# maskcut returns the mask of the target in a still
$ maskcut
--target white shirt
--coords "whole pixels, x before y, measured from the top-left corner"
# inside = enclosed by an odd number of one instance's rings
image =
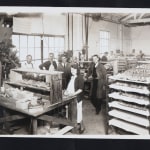
[[[49,68],[49,71],[54,71],[55,69],[53,64],[51,64]]]
[[[26,62],[20,66],[23,68],[30,69],[34,69],[34,67],[33,63],[30,63],[30,64]]]
[[[77,76],[72,76],[67,88],[67,91],[70,95],[71,94],[75,93],[75,88],[74,83]]]

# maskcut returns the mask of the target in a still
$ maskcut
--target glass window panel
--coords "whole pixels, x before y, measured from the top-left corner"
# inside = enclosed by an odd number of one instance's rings
[[[41,64],[41,60],[35,60],[34,63],[37,68],[39,68],[37,67]]]
[[[55,53],[55,48],[53,47],[51,48],[49,48],[49,53]]]
[[[21,48],[20,51],[20,60],[26,60],[27,52],[27,48]]]
[[[19,47],[19,35],[12,35],[12,43],[15,47]]]
[[[43,40],[43,47],[49,47],[49,38],[48,37],[44,37]]]
[[[55,37],[55,47],[60,47],[60,38]]]
[[[48,58],[49,50],[49,49],[44,47],[43,52],[44,59],[47,59]]]
[[[41,48],[35,48],[35,59],[41,59]]]
[[[23,47],[25,47],[23,48],[27,47],[27,36],[21,35],[20,36],[20,48]]]
[[[33,60],[34,58],[34,48],[28,48],[28,55],[31,55]]]
[[[41,37],[39,36],[35,36],[35,47],[41,47]]]
[[[49,37],[49,47],[54,47],[55,46],[54,43],[55,45],[54,41],[54,37]]]
[[[60,47],[64,47],[64,38],[60,38]]]
[[[34,36],[28,36],[28,47],[34,47]]]

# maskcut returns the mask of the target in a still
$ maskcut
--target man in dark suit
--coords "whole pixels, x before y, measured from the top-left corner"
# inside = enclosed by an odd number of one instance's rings
[[[62,55],[61,58],[61,60],[58,65],[57,70],[58,71],[64,72],[63,73],[62,78],[63,78],[62,82],[62,86],[63,90],[66,89],[69,82],[71,78],[71,67],[70,63],[67,62],[67,58],[66,55]]]
[[[91,95],[91,101],[94,106],[96,109],[96,114],[100,114],[99,113],[101,109],[102,98],[103,100],[105,96],[104,93],[105,93],[106,77],[106,70],[104,66],[100,63],[98,55],[94,55],[93,57],[93,61],[95,65],[92,66],[92,70],[93,69],[91,73],[93,74],[91,74],[92,76],[92,80]]]
[[[39,68],[42,70],[48,70],[53,71],[57,69],[57,65],[55,61],[53,60],[54,58],[54,54],[53,53],[49,53],[49,60],[40,65]]]

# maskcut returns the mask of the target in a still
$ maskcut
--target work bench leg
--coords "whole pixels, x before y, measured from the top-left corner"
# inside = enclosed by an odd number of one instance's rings
[[[32,124],[33,130],[32,131],[35,136],[37,133],[37,119],[35,118],[32,119]]]

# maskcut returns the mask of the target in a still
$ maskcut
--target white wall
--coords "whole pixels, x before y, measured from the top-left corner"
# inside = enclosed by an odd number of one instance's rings
[[[129,51],[130,49],[130,28],[125,27],[118,24],[104,21],[95,22],[90,19],[89,39],[89,57],[93,55],[94,54],[98,54],[100,53],[99,48],[99,31],[101,30],[105,30],[110,32],[110,46],[109,50],[112,51],[116,51],[116,49],[119,49],[125,51]]]
[[[88,50],[89,56],[88,54],[89,59],[93,54],[100,54],[99,47],[99,31],[102,30],[110,31],[110,45],[109,50],[112,51],[116,51],[117,48],[126,52],[130,51],[131,47],[130,32],[130,28],[124,27],[124,26],[109,22],[104,21],[94,22],[90,17],[89,22],[89,33]],[[26,32],[35,33],[41,33],[53,35],[64,35],[65,37],[65,50],[68,50],[68,27],[67,29],[68,23],[67,16],[64,14],[53,14],[49,15],[43,15],[43,19],[42,21],[42,17],[35,18],[31,17],[27,18],[19,18],[22,19],[28,19],[27,21],[23,20],[19,23],[14,21],[13,31],[16,32],[20,29],[22,33],[23,28],[28,30],[30,30]],[[84,35],[85,34],[84,23],[82,27],[82,22],[83,16],[80,14],[73,14],[73,46],[74,54],[77,56],[80,50],[80,53],[85,43],[85,35],[82,36],[82,29],[83,31]],[[70,13],[70,19],[69,17],[70,23],[70,29],[69,33],[70,33],[69,43],[70,45],[69,50],[72,50],[72,16]],[[133,40],[132,45],[133,46],[134,45],[134,41]]]
[[[138,54],[139,50],[142,50],[146,55],[150,55],[150,26],[140,26],[138,27],[132,27],[131,30],[131,37],[132,41],[131,45],[131,49],[135,49]]]

